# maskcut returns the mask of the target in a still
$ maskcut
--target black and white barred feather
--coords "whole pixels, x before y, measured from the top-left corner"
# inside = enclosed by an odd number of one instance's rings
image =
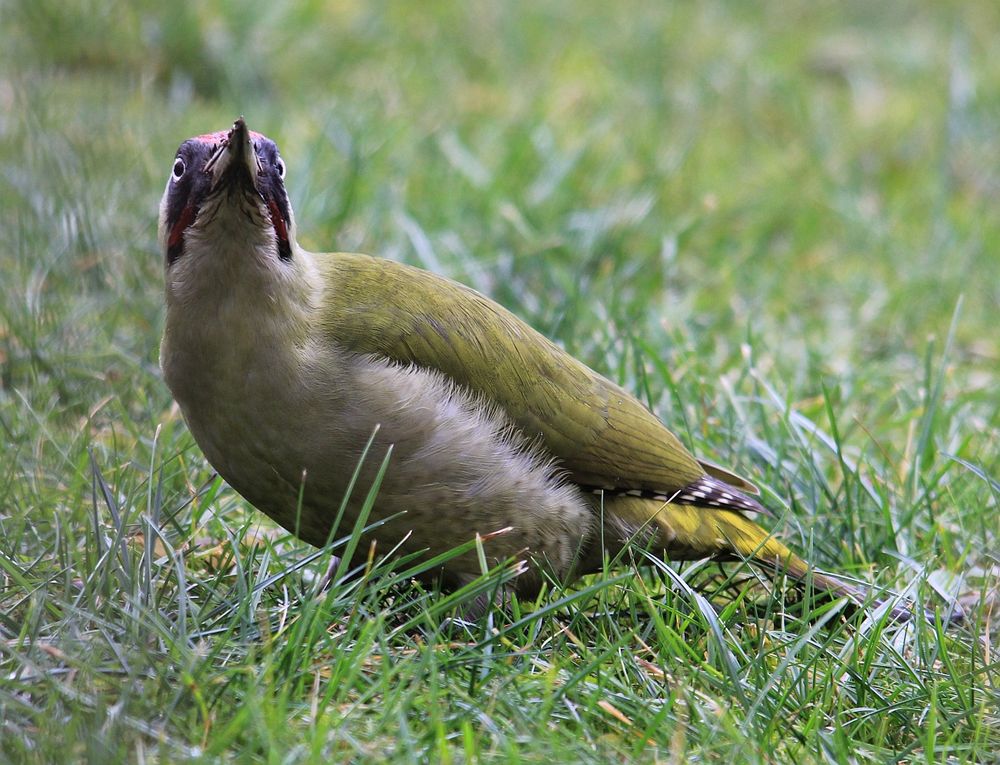
[[[677,504],[727,509],[740,512],[749,512],[771,514],[762,504],[752,497],[728,484],[706,474],[675,492],[669,494],[650,490],[592,487],[583,487],[595,494],[604,494],[610,496],[630,496]]]

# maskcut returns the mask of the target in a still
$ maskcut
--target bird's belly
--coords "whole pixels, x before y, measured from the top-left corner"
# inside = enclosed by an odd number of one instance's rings
[[[200,387],[198,402],[180,402],[191,430],[212,465],[234,489],[284,527],[312,544],[322,545],[331,537],[333,524],[356,470],[357,475],[338,536],[349,532],[385,461],[386,465],[369,522],[399,515],[372,534],[384,551],[402,541],[402,551],[438,554],[480,535],[508,529],[490,543],[488,553],[497,560],[528,552],[546,559],[555,569],[566,568],[595,525],[591,508],[579,490],[563,481],[547,455],[531,445],[501,414],[491,411],[439,374],[364,357],[343,356],[335,373],[328,358],[316,367],[310,364],[292,374],[277,373],[273,364],[258,370],[244,369],[239,380],[231,380],[210,396],[220,379]],[[474,552],[449,564],[452,569],[479,571]],[[322,376],[328,385],[309,384]]]

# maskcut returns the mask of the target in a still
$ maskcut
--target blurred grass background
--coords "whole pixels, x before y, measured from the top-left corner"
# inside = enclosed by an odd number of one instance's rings
[[[0,755],[14,761],[212,758],[267,761],[368,758],[456,761],[631,758],[648,760],[985,761],[1000,748],[995,645],[1000,454],[1000,252],[1000,57],[995,56],[1000,13],[997,3],[623,2],[322,3],[8,0],[0,5],[0,579]],[[308,571],[294,566],[309,554],[219,486],[186,432],[158,374],[162,261],[155,242],[156,209],[176,146],[187,136],[226,128],[238,114],[281,146],[302,243],[312,249],[360,250],[410,262],[462,280],[499,300],[586,361],[641,395],[693,448],[758,480],[786,538],[825,566],[894,586],[929,604],[958,596],[971,617],[958,632],[922,625],[901,633],[843,620],[816,633],[810,621],[762,619],[742,601],[713,622],[689,592],[662,588],[655,577],[593,585],[579,601],[546,611],[497,643],[443,641],[436,626],[401,630],[429,601],[412,592],[318,601]],[[368,625],[353,622],[357,601],[370,608]]]

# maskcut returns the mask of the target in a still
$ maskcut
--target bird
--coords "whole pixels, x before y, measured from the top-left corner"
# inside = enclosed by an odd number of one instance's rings
[[[507,586],[520,598],[534,598],[548,579],[566,583],[600,570],[633,544],[670,561],[742,559],[863,607],[877,602],[868,590],[817,570],[756,522],[767,511],[754,484],[735,473],[693,455],[653,412],[619,385],[594,371],[490,298],[445,277],[394,261],[353,253],[314,254],[301,247],[285,183],[286,167],[276,144],[238,118],[230,129],[185,139],[174,158],[159,210],[158,238],[164,261],[166,318],[160,351],[161,371],[191,433],[208,461],[235,491],[281,526],[315,547],[328,542],[338,519],[350,529],[360,515],[369,487],[377,486],[368,532],[377,549],[434,557],[478,537],[489,562],[521,561],[520,573]],[[461,588],[482,574],[478,549],[446,559],[432,574],[443,589]],[[889,604],[893,618],[908,619],[909,608]]]

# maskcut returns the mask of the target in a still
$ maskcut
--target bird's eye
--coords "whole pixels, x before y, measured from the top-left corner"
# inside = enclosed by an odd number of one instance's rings
[[[186,166],[184,162],[181,158],[177,158],[173,166],[172,173],[174,179],[178,180],[185,174]]]
[[[279,177],[283,180],[285,176],[285,165],[282,159],[278,158],[275,166],[277,170]]]

